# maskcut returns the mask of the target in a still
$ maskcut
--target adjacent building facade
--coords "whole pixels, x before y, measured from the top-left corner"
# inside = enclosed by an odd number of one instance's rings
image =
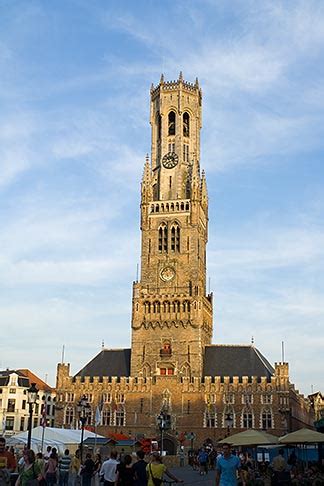
[[[122,431],[130,436],[157,436],[157,417],[162,411],[170,417],[170,428],[167,433],[165,447],[174,452],[179,438],[201,442],[208,437],[216,440],[228,434],[231,427],[237,431],[253,427],[267,430],[279,435],[306,425],[311,426],[313,419],[309,401],[299,394],[289,380],[288,363],[275,363],[274,368],[254,345],[212,345],[213,319],[213,295],[206,292],[206,248],[208,237],[208,199],[206,177],[200,166],[200,132],[202,124],[202,93],[197,80],[193,83],[185,82],[181,73],[178,80],[167,83],[162,76],[159,84],[151,87],[150,114],[151,134],[151,157],[146,159],[141,187],[141,278],[133,284],[131,349],[103,350],[74,376],[70,376],[70,364],[60,363],[57,370],[57,397],[59,410],[56,417],[56,426],[76,427],[78,422],[76,403],[84,393],[90,405],[89,425],[93,424],[97,404],[102,411],[98,432],[107,435],[111,432]]]
[[[40,425],[42,420],[46,419],[47,425],[54,426],[55,404],[55,390],[38,377],[27,368],[22,370],[8,370],[0,371],[0,435],[7,437],[28,429],[29,412],[29,408],[27,396],[27,391],[34,382],[39,392],[38,394],[39,398],[33,409],[33,427]]]

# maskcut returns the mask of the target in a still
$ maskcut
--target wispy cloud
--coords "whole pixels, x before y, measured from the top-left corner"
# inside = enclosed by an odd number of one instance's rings
[[[100,3],[77,0],[75,9],[64,4],[49,7],[37,2],[27,6],[19,1],[0,9],[0,97],[2,107],[0,117],[0,287],[0,321],[16,331],[17,341],[4,337],[1,349],[2,366],[30,366],[41,374],[49,371],[53,379],[64,336],[74,371],[92,356],[108,333],[110,345],[128,346],[130,330],[131,285],[140,251],[139,218],[139,186],[145,154],[150,150],[149,85],[157,83],[162,70],[168,79],[176,78],[181,69],[190,82],[198,75],[203,91],[202,165],[206,168],[211,197],[210,206],[211,229],[208,260],[215,296],[215,342],[249,342],[253,333],[259,348],[272,360],[280,359],[280,341],[285,339],[293,377],[307,390],[310,377],[324,388],[323,378],[317,372],[321,361],[323,306],[321,297],[323,290],[323,173],[321,161],[324,150],[322,129],[324,110],[323,93],[324,6],[316,1],[285,3],[247,1],[230,3],[223,1],[176,2],[139,4]],[[277,201],[278,185],[283,186],[283,170],[286,184]],[[33,348],[36,337],[44,352]],[[267,198],[259,195],[267,189]],[[48,332],[54,334],[48,343]]]

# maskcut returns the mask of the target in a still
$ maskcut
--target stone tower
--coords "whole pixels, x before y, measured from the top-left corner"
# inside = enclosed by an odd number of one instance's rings
[[[134,282],[132,308],[132,339],[131,376],[164,376],[176,375],[202,377],[204,348],[212,342],[212,295],[206,295],[206,247],[208,235],[208,199],[205,175],[200,173],[200,141],[202,93],[197,80],[195,84],[184,82],[181,72],[178,81],[165,82],[162,75],[159,85],[151,88],[151,98],[150,121],[152,133],[151,148],[151,162],[147,155],[141,187],[141,271],[140,282]]]

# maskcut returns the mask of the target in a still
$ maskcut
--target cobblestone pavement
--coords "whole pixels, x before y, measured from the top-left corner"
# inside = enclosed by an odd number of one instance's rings
[[[184,486],[215,486],[215,478],[216,474],[215,470],[208,471],[208,475],[200,476],[198,471],[193,471],[189,465],[184,467],[180,467],[170,468],[170,471],[178,478],[184,480]],[[271,486],[271,482],[270,477],[264,478],[264,486]],[[170,485],[166,484],[164,486],[177,486],[174,484]]]
[[[180,467],[170,468],[170,470],[178,479],[183,479],[185,486],[197,486],[201,485],[208,486],[215,486],[215,471],[213,470],[209,471],[207,475],[201,476],[198,471],[193,471],[190,466]]]

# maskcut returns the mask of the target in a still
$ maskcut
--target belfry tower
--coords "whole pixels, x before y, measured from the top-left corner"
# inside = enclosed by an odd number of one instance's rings
[[[212,342],[212,295],[206,295],[206,248],[208,233],[208,199],[205,175],[200,173],[200,141],[202,93],[197,80],[194,84],[184,81],[181,72],[178,81],[165,82],[162,74],[159,85],[151,87],[151,98],[150,121],[152,129],[151,163],[147,155],[141,187],[141,229],[142,233],[140,282],[134,282],[132,309],[132,339],[131,376],[163,376],[178,375],[198,377],[202,375],[204,347]]]

